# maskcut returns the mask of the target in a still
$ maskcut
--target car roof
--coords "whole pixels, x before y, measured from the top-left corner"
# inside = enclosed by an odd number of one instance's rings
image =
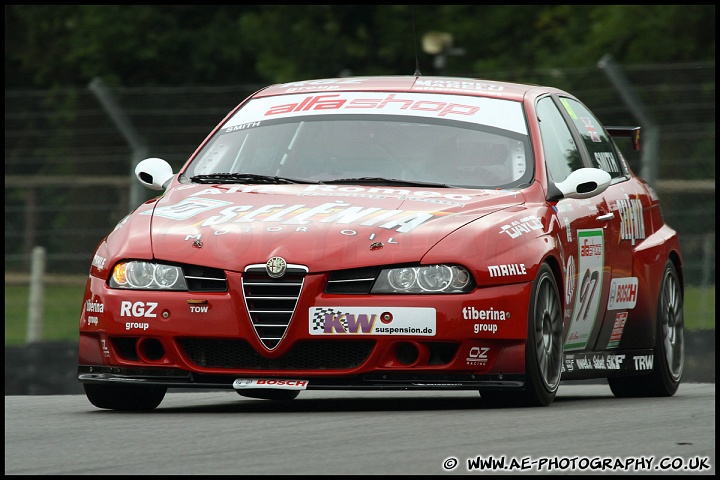
[[[420,76],[408,75],[399,76],[343,77],[300,81],[271,85],[257,92],[253,97],[263,97],[295,93],[307,93],[353,91],[384,91],[457,94],[509,99],[521,102],[529,92],[534,91],[534,95],[539,94],[538,89],[546,92],[559,93],[565,93],[552,87],[541,87],[537,85],[506,82],[465,77]]]

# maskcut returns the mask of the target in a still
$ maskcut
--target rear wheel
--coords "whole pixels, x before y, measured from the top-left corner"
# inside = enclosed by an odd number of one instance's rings
[[[162,401],[167,391],[167,387],[142,385],[116,385],[94,384],[83,384],[84,391],[89,401],[95,406],[99,408],[123,411],[147,411],[155,409]]]
[[[560,383],[562,359],[562,335],[563,331],[561,299],[555,278],[548,264],[542,264],[532,287],[528,320],[528,330],[525,354],[526,376],[525,389],[521,392],[491,392],[481,393],[481,398],[495,404],[499,403],[516,404],[527,406],[547,406],[554,400]]]
[[[653,361],[654,367],[650,375],[628,377],[608,378],[608,382],[612,392],[616,397],[642,397],[671,396],[675,394],[679,386],[684,368],[684,322],[682,286],[676,269],[672,261],[668,260],[665,266],[658,298],[657,327]]]

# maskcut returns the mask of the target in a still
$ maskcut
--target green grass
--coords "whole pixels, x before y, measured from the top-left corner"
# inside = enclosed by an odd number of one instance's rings
[[[42,334],[42,340],[77,340],[84,287],[84,285],[45,285],[44,290],[44,298]],[[26,342],[27,334],[28,302],[29,288],[24,285],[5,285],[5,345],[18,345]],[[685,322],[687,330],[715,329],[715,287],[707,288],[687,287],[685,298]]]
[[[44,290],[43,319],[41,331],[41,340],[79,340],[78,330],[84,290],[84,284],[80,285],[45,285]],[[17,345],[26,343],[29,299],[29,287],[25,285],[5,285],[5,345]]]

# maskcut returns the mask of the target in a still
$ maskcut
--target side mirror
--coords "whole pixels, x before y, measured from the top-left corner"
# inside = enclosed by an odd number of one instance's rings
[[[583,199],[592,197],[602,193],[608,188],[612,180],[610,174],[603,170],[595,168],[581,168],[571,173],[564,181],[555,183],[548,196],[548,200],[558,200],[562,198]]]
[[[135,169],[135,174],[138,179],[144,186],[153,190],[164,190],[173,178],[173,173],[172,168],[168,162],[159,158],[150,158],[140,161]]]

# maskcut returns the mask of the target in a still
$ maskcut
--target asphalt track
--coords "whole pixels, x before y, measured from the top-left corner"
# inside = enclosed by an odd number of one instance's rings
[[[715,474],[715,385],[710,383],[683,383],[674,398],[616,399],[606,384],[576,384],[562,385],[553,405],[542,408],[491,408],[480,405],[477,392],[304,392],[293,402],[277,402],[249,399],[224,391],[169,392],[159,407],[150,413],[126,413],[95,409],[83,395],[5,396],[5,475],[166,475],[301,475],[384,475],[490,474],[489,467],[476,460],[505,462],[505,467],[494,474]]]

